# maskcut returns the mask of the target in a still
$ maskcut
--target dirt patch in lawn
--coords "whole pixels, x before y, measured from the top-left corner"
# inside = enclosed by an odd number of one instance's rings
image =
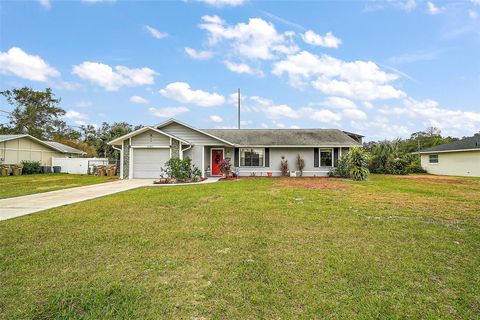
[[[286,186],[303,188],[310,189],[323,189],[340,190],[344,190],[348,187],[346,184],[336,181],[322,179],[312,180],[302,180],[304,179],[298,180],[288,179],[275,183],[274,186]]]

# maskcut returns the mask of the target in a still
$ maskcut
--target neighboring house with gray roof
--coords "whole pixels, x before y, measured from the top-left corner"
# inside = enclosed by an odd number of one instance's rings
[[[0,135],[0,164],[19,164],[23,161],[39,161],[41,165],[48,166],[52,166],[52,157],[77,157],[85,153],[85,152],[57,142],[44,141],[27,134],[17,134],[13,135]]]
[[[448,143],[424,149],[418,152],[421,157],[421,165],[428,173],[442,175],[467,176],[480,177],[480,133],[470,137]]]
[[[155,126],[142,128],[108,143],[121,152],[121,178],[158,178],[166,161],[173,157],[183,158],[189,156],[192,160],[193,164],[200,168],[204,176],[212,175],[216,176],[221,175],[219,164],[224,158],[229,158],[237,172],[242,176],[266,176],[270,173],[275,176],[281,175],[280,164],[282,156],[288,160],[290,171],[297,171],[296,161],[298,154],[305,162],[305,167],[303,171],[305,176],[324,176],[334,168],[339,158],[348,152],[351,147],[361,146],[363,136],[357,134],[336,129],[197,129],[189,125],[176,120],[171,119]]]

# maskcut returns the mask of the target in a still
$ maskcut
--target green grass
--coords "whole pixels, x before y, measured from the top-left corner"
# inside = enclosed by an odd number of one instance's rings
[[[369,181],[321,180],[246,179],[202,185],[142,188],[6,221],[0,223],[0,319],[157,319],[161,318],[196,319],[312,319],[479,319],[480,308],[480,180],[460,178],[430,181],[428,176],[420,176],[421,181],[389,176],[372,176]],[[304,181],[310,185],[287,186],[285,181]],[[320,180],[323,188],[309,188]]]
[[[0,176],[0,199],[38,193],[51,191],[81,186],[106,182],[110,179],[107,177],[102,177],[85,175],[67,174],[32,174],[34,175],[11,176]]]

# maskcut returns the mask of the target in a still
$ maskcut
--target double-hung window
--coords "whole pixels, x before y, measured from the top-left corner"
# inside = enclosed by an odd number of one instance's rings
[[[438,154],[432,154],[430,155],[429,156],[429,163],[434,164],[435,164],[439,163]]]
[[[320,166],[323,167],[329,167],[333,166],[333,154],[332,149],[322,149],[321,147],[320,152]]]
[[[240,148],[240,166],[243,167],[263,167],[264,165],[264,161],[265,149],[263,148]]]

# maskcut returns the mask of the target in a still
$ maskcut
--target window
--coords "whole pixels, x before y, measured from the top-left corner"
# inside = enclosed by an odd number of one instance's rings
[[[436,154],[434,155],[429,155],[429,163],[433,164],[437,164],[439,162],[438,155]]]
[[[249,167],[260,167],[264,166],[264,149],[262,148],[240,148],[240,166]]]
[[[331,167],[332,165],[332,149],[320,149],[320,166]]]

